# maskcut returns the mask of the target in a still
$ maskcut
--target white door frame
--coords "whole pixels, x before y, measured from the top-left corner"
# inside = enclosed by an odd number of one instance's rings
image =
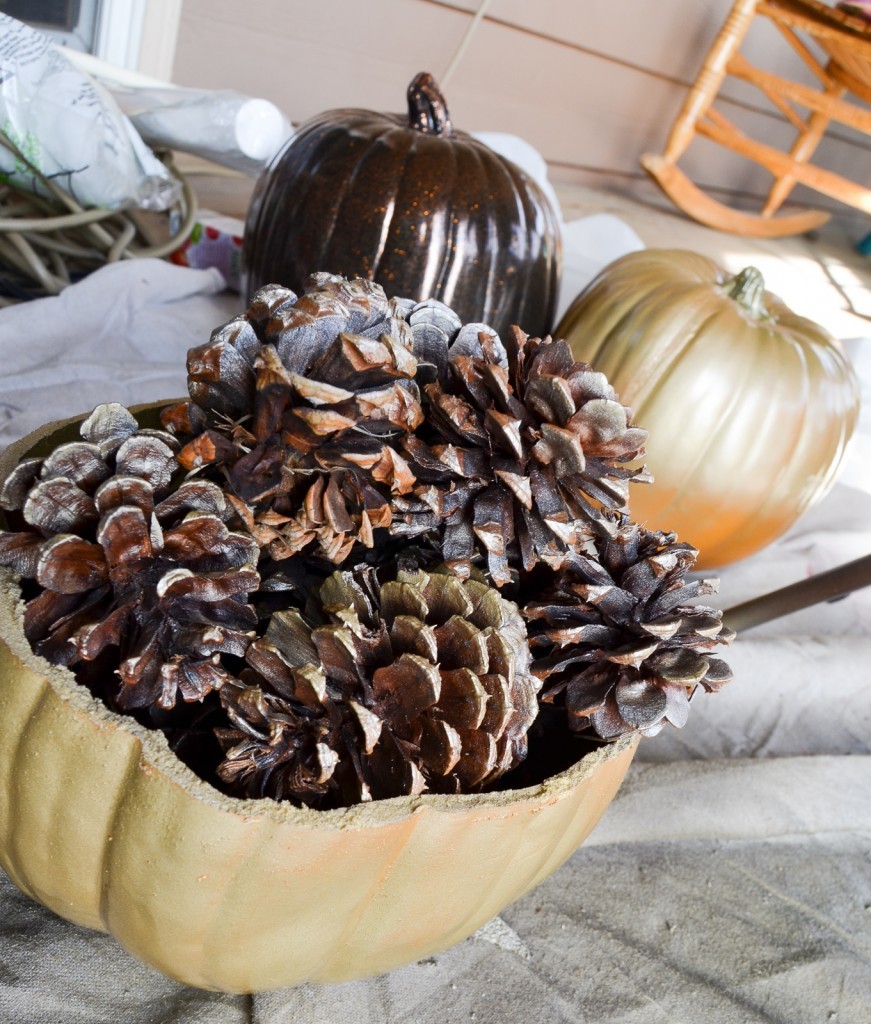
[[[182,5],[182,0],[102,0],[96,34],[95,55],[106,62],[166,81],[171,78]]]

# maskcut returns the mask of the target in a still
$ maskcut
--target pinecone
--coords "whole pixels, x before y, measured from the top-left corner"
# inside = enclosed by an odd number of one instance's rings
[[[529,673],[530,656],[524,624],[516,606],[482,583],[445,574],[402,570],[380,586],[374,569],[359,567],[334,574],[322,585],[319,596],[320,625],[312,627],[297,611],[275,612],[265,636],[253,643],[246,656],[249,666],[240,682],[224,685],[220,699],[236,729],[217,731],[226,755],[217,772],[235,792],[250,796],[265,795],[320,806],[333,806],[424,791],[469,792],[484,787],[526,757],[526,733],[535,716],[537,682]]]
[[[424,420],[419,384],[436,380],[446,372],[449,353],[483,353],[482,342],[504,360],[504,350],[492,329],[482,324],[462,325],[451,309],[434,300],[420,303],[386,298],[380,285],[318,273],[309,279],[303,296],[273,284],[258,291],[246,313],[215,331],[208,343],[188,352],[190,402],[165,410],[164,426],[187,441],[178,458],[189,471],[219,466],[249,528],[275,559],[285,559],[312,544],[317,555],[336,565],[346,561],[357,542],[370,549],[374,546],[373,530],[391,526],[391,500],[409,494],[418,481],[399,451],[398,439],[415,431]]]
[[[314,275],[303,297],[273,284],[258,291],[246,313],[216,330],[208,343],[188,353],[190,402],[165,410],[164,425],[183,439],[190,436],[178,459],[187,470],[220,466],[236,509],[254,536],[277,560],[290,557],[314,541],[318,556],[336,564],[346,560],[356,542],[373,547],[373,530],[390,523],[390,493],[400,493],[415,482],[388,442],[392,434],[413,429],[421,420],[412,334],[378,285],[321,275]]]
[[[111,698],[120,709],[151,706],[173,708],[179,695],[186,701],[201,700],[228,677],[219,660],[222,653],[242,655],[253,637],[257,618],[245,595],[258,588],[257,545],[248,535],[230,532],[224,522],[232,512],[218,486],[192,479],[175,488],[177,441],[164,431],[141,430],[132,414],[118,404],[99,405],[80,427],[83,440],[62,445],[44,459],[26,459],[11,473],[0,491],[0,506],[18,515],[25,529],[0,533],[0,563],[37,582],[38,592],[25,604],[24,631],[35,650],[53,663],[72,666],[94,661],[110,648],[118,648],[117,673],[123,685]]]
[[[487,573],[500,588],[542,561],[558,571],[590,537],[613,531],[613,519],[606,512],[626,507],[629,481],[645,478],[644,470],[624,465],[641,457],[647,432],[632,425],[630,411],[621,405],[605,377],[573,359],[566,341],[531,338],[515,327],[507,344],[507,363],[503,366],[493,354],[461,355],[452,352],[445,382],[435,381],[425,387],[427,422],[432,427],[428,439],[411,433],[402,439],[403,452],[420,483],[413,495],[394,498],[393,533],[406,536],[441,528],[444,561],[457,575],[466,576],[478,549],[486,553]]]
[[[542,594],[524,607],[534,656],[533,671],[543,682],[542,701],[564,703],[570,727],[577,732],[590,727],[602,738],[611,739],[632,731],[654,736],[667,720],[679,728],[687,720],[689,699],[698,686],[709,692],[718,690],[732,677],[727,664],[705,652],[734,639],[734,632],[724,627],[720,610],[687,603],[717,590],[717,580],[686,580],[686,573],[694,563],[698,551],[671,534],[650,532],[622,517],[613,536],[596,537],[585,554],[572,554],[559,574],[550,574],[550,583]]]

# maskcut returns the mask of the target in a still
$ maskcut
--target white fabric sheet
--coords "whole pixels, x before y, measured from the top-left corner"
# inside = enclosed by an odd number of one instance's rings
[[[730,657],[737,677],[720,695],[696,701],[687,727],[644,742],[624,785],[596,832],[563,868],[466,943],[378,979],[337,986],[309,986],[248,998],[203,993],[175,984],[132,960],[108,937],[74,927],[34,904],[0,875],[0,1023],[19,1024],[304,1024],[400,1024],[584,1022],[599,1024],[774,1024],[869,1024],[871,1011],[871,595],[866,592],[758,629],[738,641]],[[238,297],[219,294],[220,279],[214,274],[146,262],[104,269],[61,297],[0,313],[0,407],[6,412],[0,436],[6,442],[47,419],[82,412],[100,400],[141,401],[183,393],[183,352],[236,310]],[[777,544],[723,573],[723,604],[727,605],[871,551],[871,496],[868,485],[871,404],[866,404],[854,462],[830,496]],[[599,251],[580,251],[576,260],[592,275]],[[607,225],[600,223],[573,228],[581,244]],[[858,362],[866,390],[871,384],[868,343]]]
[[[56,296],[0,310],[0,444],[5,445],[48,421],[84,412],[105,401],[117,401],[127,405],[186,395],[185,355],[189,347],[206,341],[212,328],[240,311],[239,296],[225,291],[222,276],[215,270],[194,270],[151,259],[121,262],[108,265]]]

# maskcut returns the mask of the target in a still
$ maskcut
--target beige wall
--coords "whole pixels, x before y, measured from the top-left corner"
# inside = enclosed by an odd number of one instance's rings
[[[445,90],[455,125],[468,130],[514,131],[542,151],[555,178],[652,196],[638,162],[643,151],[661,151],[670,125],[706,51],[731,6],[725,0],[493,0]],[[438,79],[447,68],[479,4],[475,0],[183,0],[173,77],[178,84],[238,90],[274,100],[296,124],[323,109],[346,106],[402,110],[406,85],[417,71],[430,70]],[[695,181],[717,190],[764,194],[771,180],[765,171],[702,139],[694,143],[681,165]],[[757,90],[732,79],[722,111],[749,134],[786,149],[796,133]],[[871,186],[868,139],[840,126],[823,140],[818,163]],[[742,51],[757,64],[808,81],[813,79],[769,23],[759,19]],[[815,193],[805,192],[810,204],[845,209]]]

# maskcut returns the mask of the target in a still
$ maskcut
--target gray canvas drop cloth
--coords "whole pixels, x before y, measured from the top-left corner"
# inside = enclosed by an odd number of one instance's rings
[[[57,296],[0,310],[0,447],[51,420],[82,413],[107,400],[128,405],[186,395],[185,356],[188,348],[208,340],[210,329],[239,312],[240,296],[224,291],[224,282],[217,270],[191,270],[157,260],[124,261],[106,266]]]
[[[380,978],[337,986],[307,986],[249,998],[201,992],[175,984],[129,958],[109,937],[72,926],[27,899],[0,874],[0,1024],[448,1024],[763,1024],[869,1024],[871,1020],[871,592],[761,627],[738,641],[730,656],[737,678],[719,695],[695,701],[688,725],[643,742],[626,782],[595,833],[562,869],[463,944]],[[132,403],[184,392],[183,352],[236,310],[238,297],[221,294],[218,275],[145,262],[102,270],[62,297],[0,312],[0,440],[7,441],[52,417],[76,414],[107,398]],[[831,495],[777,544],[723,573],[722,602],[727,605],[871,551],[871,402],[867,402],[852,459]],[[871,387],[871,362],[868,343],[854,348],[865,391]]]

